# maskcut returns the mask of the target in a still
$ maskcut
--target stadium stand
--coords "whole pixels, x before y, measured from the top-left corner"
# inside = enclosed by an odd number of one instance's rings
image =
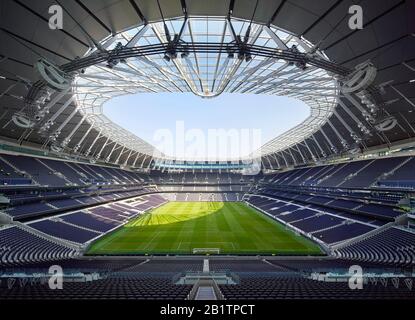
[[[45,238],[15,226],[3,228],[0,229],[0,268],[19,265],[27,263],[50,261],[68,258],[74,256],[76,251],[72,248],[49,240]]]
[[[279,299],[358,299],[380,298],[387,299],[399,299],[408,296],[408,289],[403,286],[396,288],[392,286],[386,288],[381,284],[370,284],[366,290],[351,290],[346,282],[322,282],[309,279],[295,277],[269,276],[250,275],[240,275],[240,284],[233,286],[220,285],[220,288],[226,299],[234,300],[243,299],[241,300],[270,299],[272,300]]]
[[[97,280],[87,284],[83,283],[71,282],[65,283],[64,288],[53,293],[47,284],[29,284],[23,287],[17,285],[0,289],[0,298],[3,299],[83,299],[101,299],[105,300],[116,299],[141,299],[146,300],[150,299],[157,300],[182,300],[186,299],[193,285],[177,285],[173,284],[168,276],[149,274],[150,275],[132,276],[123,276]]]
[[[95,230],[95,231],[104,233],[110,230],[119,225],[119,223],[113,220],[105,219],[105,218],[90,214],[80,211],[82,212],[77,212],[66,215],[61,217],[62,220],[73,225],[86,228],[90,230]]]
[[[45,186],[62,186],[66,184],[65,178],[57,176],[54,171],[49,168],[39,159],[28,157],[20,156],[3,155],[1,157],[9,163],[13,163],[19,170],[19,171],[27,174],[35,181],[39,184]]]
[[[74,242],[79,243],[83,243],[93,239],[100,235],[100,233],[73,226],[69,224],[51,220],[50,219],[32,223],[29,226],[42,232],[53,236],[57,238],[63,239]]]
[[[404,230],[396,227],[394,227],[382,231],[376,234],[364,238],[359,241],[336,250],[336,255],[341,258],[359,261],[388,263],[392,265],[414,265],[415,259],[415,233],[408,230]]]
[[[236,174],[202,173],[194,173],[190,172],[170,174],[166,180],[164,174],[157,173],[146,176],[118,169],[92,165],[10,155],[3,155],[5,171],[20,177],[23,171],[37,182],[50,189],[40,190],[18,190],[11,186],[5,189],[5,196],[9,198],[10,204],[3,209],[4,213],[16,219],[36,219],[48,214],[53,217],[29,223],[28,225],[51,236],[81,244],[89,241],[115,228],[141,212],[150,210],[165,203],[167,198],[176,201],[241,201],[244,194],[252,192],[246,199],[251,204],[267,213],[276,219],[330,246],[371,233],[378,228],[395,221],[405,213],[397,209],[397,204],[402,198],[402,194],[396,193],[390,194],[359,192],[360,188],[376,188],[374,182],[380,177],[392,177],[402,171],[413,160],[409,157],[401,157],[359,161],[350,163],[298,169],[276,174],[245,179]],[[137,201],[128,204],[111,202],[144,194],[150,191],[145,181],[158,181],[162,196],[156,194],[144,195]],[[260,184],[255,192],[248,185],[254,181]],[[19,173],[7,163],[17,163]],[[353,193],[346,191],[350,186],[354,189]],[[365,167],[364,176],[358,174]],[[316,182],[315,187],[310,183],[313,178]],[[68,214],[69,210],[79,210]]]
[[[219,299],[314,299],[365,299],[415,299],[415,146],[413,2],[396,0],[356,1],[331,0],[229,1],[158,0],[64,1],[2,0],[0,6],[0,280],[0,299],[105,299],[197,299],[204,287],[207,297]],[[247,152],[252,146],[244,131],[217,143],[217,161],[213,158],[210,131],[206,140],[193,145],[206,150],[192,159],[172,155],[180,150],[161,150],[116,122],[105,109],[111,100],[126,95],[138,95],[139,115],[127,114],[119,107],[115,111],[125,118],[133,119],[138,129],[164,118],[178,122],[179,113],[159,111],[140,96],[151,93],[153,98],[168,92],[168,107],[183,106],[188,94],[207,99],[230,93],[220,114],[198,108],[186,110],[185,124],[197,129],[199,121],[211,128],[229,122],[239,128],[239,115],[254,129],[256,115],[265,116],[273,129],[286,126],[284,114],[268,114],[259,97],[290,97],[305,105],[304,117],[288,130]],[[49,266],[62,266],[64,287],[61,291],[48,289]],[[362,266],[364,290],[350,290],[350,266]],[[186,134],[176,134],[173,149],[189,138]],[[333,313],[313,305],[319,316],[354,309],[338,309]],[[276,302],[267,317],[278,316],[279,306]],[[229,155],[224,152],[238,149],[246,155]],[[135,309],[137,316],[146,314],[141,306]],[[45,311],[36,301],[36,307],[24,309]],[[240,109],[246,103],[251,112]]]

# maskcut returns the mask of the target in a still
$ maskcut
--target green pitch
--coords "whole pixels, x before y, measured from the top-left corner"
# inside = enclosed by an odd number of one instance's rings
[[[87,254],[111,254],[115,255],[130,254],[192,254],[194,248],[220,248],[220,254],[277,254],[314,255],[323,253],[318,245],[286,228],[286,227],[245,204],[236,202],[170,202],[131,221],[121,228],[99,239],[90,246]]]

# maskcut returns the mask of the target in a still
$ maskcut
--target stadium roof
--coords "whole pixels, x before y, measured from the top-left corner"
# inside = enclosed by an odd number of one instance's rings
[[[415,134],[414,92],[415,50],[413,29],[408,15],[414,8],[409,1],[362,1],[364,27],[361,31],[348,28],[349,8],[354,1],[259,0],[211,1],[183,0],[154,0],[62,0],[58,2],[64,9],[64,26],[62,30],[51,30],[48,25],[49,7],[58,1],[5,0],[0,3],[0,109],[0,134],[4,139],[77,155],[93,157],[97,160],[136,166],[149,166],[154,152],[152,146],[113,123],[102,114],[102,103],[116,95],[136,92],[189,91],[202,96],[213,96],[224,91],[229,92],[288,95],[302,99],[311,106],[312,116],[298,127],[267,143],[261,150],[264,168],[275,168],[308,162],[413,138]],[[64,79],[69,73],[74,79],[70,86],[51,87],[44,78]],[[33,67],[40,58],[43,62]],[[249,35],[247,30],[252,21]]]

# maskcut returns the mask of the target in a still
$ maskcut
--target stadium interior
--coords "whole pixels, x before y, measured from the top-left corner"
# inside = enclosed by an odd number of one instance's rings
[[[0,231],[0,299],[151,299],[204,300],[301,299],[415,299],[415,97],[415,35],[413,2],[401,0],[317,0],[98,0],[1,0],[0,5]],[[264,144],[251,158],[211,161],[172,158],[115,123],[103,113],[103,105],[115,96],[160,92],[192,93],[203,98],[214,98],[222,93],[263,94],[294,97],[308,104],[311,113],[302,123]],[[350,29],[351,7],[358,4],[364,16],[362,28]],[[57,267],[64,283],[61,290],[50,289],[50,268]],[[352,290],[349,278],[360,271],[363,289]],[[59,27],[59,11],[64,23]]]

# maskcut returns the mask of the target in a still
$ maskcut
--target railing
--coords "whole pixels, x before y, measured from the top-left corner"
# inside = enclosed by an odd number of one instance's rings
[[[378,186],[383,187],[393,188],[402,189],[408,189],[412,190],[415,189],[415,181],[413,180],[404,181],[400,180],[394,181],[396,180],[390,180],[386,181],[380,181],[378,182]]]
[[[187,297],[187,300],[195,300],[196,295],[200,284],[200,278],[194,285],[191,290]]]
[[[217,300],[226,300],[218,285],[215,280],[212,280],[212,286],[214,290]]]

